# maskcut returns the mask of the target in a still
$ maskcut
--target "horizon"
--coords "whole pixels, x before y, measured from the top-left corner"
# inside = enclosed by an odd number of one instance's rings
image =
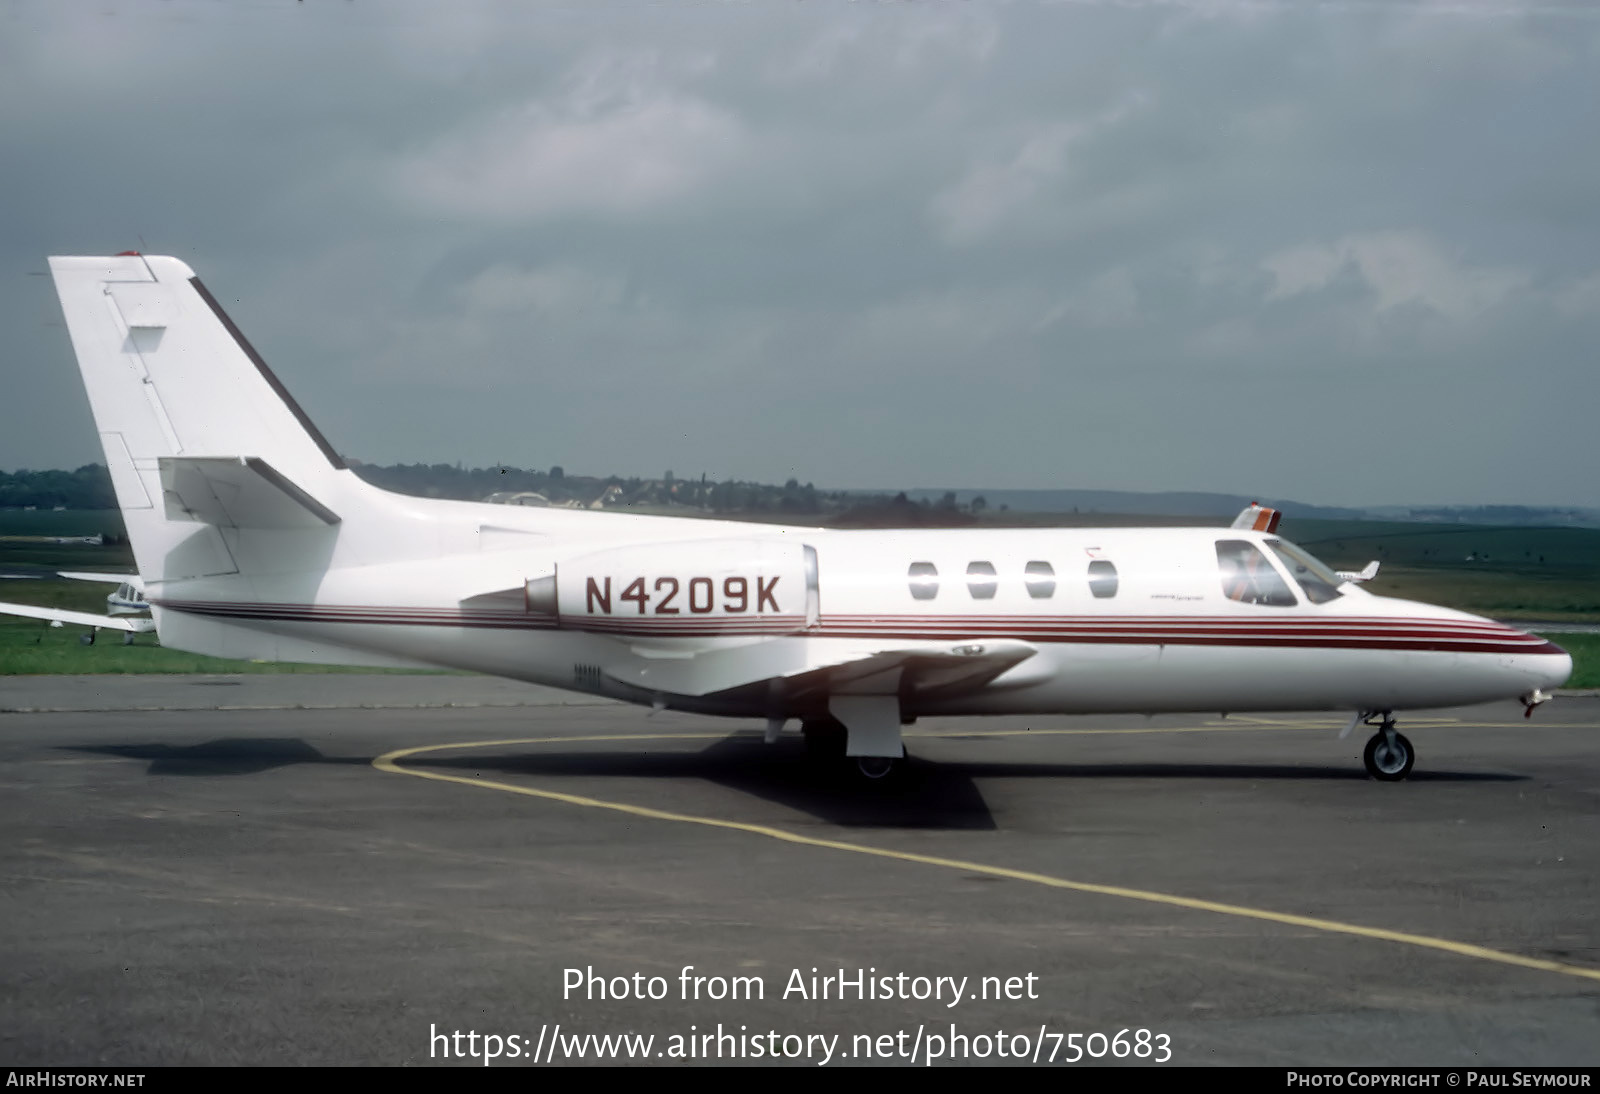
[[[1295,505],[1307,508],[1349,510],[1371,513],[1395,510],[1452,512],[1485,509],[1525,510],[1529,512],[1566,511],[1600,516],[1600,508],[1569,504],[1540,505],[1501,502],[1469,503],[1439,502],[1361,505],[1334,505],[1315,500],[1222,490],[1123,490],[1094,487],[989,487],[929,486],[844,487],[823,485],[795,476],[789,478],[822,494],[845,494],[878,497],[955,494],[964,505],[973,498],[1013,494],[1099,494],[1131,496],[1212,498],[1232,502],[1244,501]],[[676,481],[701,481],[701,474],[683,475],[670,469],[658,474],[595,474],[567,470],[564,464],[553,464],[540,468],[493,462],[469,467],[462,461],[374,463],[341,454],[353,469],[368,466],[380,469],[427,468],[445,467],[467,475],[500,470],[548,476],[553,468],[562,468],[563,478],[652,482],[664,482],[669,474]],[[106,469],[99,459],[70,468],[21,467],[8,470],[0,467],[0,474],[8,475],[61,473],[72,474],[91,468]],[[780,489],[784,483],[745,478],[706,478],[710,483],[734,483]]]

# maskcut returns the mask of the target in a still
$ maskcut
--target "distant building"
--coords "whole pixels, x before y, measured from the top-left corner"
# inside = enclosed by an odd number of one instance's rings
[[[552,504],[545,495],[535,492],[496,492],[485,498],[485,502],[495,504],[535,507],[548,507]]]

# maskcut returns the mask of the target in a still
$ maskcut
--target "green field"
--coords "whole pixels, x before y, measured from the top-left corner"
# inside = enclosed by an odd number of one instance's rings
[[[122,645],[122,632],[102,631],[93,646],[82,645],[78,639],[85,629],[70,626],[54,629],[36,620],[26,624],[0,623],[0,675],[67,674],[71,675],[173,673],[218,674],[259,673],[344,673],[411,672],[403,670],[227,660],[161,648],[153,634],[137,635],[134,645]]]
[[[153,633],[136,635],[132,645],[123,645],[123,631],[101,630],[93,646],[80,643],[88,628],[70,625],[52,629],[45,621],[0,615],[0,675],[183,673],[216,674],[253,673],[334,673],[423,671],[229,660],[162,648]],[[108,585],[72,580],[0,580],[0,598],[28,604],[105,614]],[[114,566],[97,563],[84,568],[115,570]]]
[[[1543,528],[1284,519],[1280,532],[1337,569],[1358,570],[1371,559],[1381,562],[1380,576],[1366,587],[1374,593],[1434,603],[1505,620],[1600,622],[1600,530],[1574,527]]]

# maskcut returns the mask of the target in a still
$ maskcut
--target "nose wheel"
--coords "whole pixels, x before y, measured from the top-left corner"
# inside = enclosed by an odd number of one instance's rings
[[[1393,719],[1385,717],[1378,731],[1366,744],[1363,754],[1363,761],[1368,774],[1379,781],[1397,781],[1405,779],[1410,773],[1415,761],[1415,751],[1410,741],[1395,730]]]

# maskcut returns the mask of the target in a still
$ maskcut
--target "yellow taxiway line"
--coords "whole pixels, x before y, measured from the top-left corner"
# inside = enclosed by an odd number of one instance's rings
[[[584,742],[653,741],[725,738],[726,733],[625,734],[531,738],[427,745],[391,751],[371,761],[379,771],[505,792],[587,808],[606,810],[642,818],[741,832],[792,844],[863,855],[1009,879],[1057,889],[1137,901],[1407,945],[1522,968],[1600,982],[1600,970],[1511,953],[1435,937],[1127,887],[1098,884],[976,862],[809,836],[775,827],[664,810],[480,778],[441,773],[402,766],[401,761],[427,753],[498,747]],[[1175,731],[1168,730],[1032,731],[1038,733]],[[982,735],[1010,735],[1013,731],[990,732]],[[1251,726],[1258,729],[1282,727]]]

